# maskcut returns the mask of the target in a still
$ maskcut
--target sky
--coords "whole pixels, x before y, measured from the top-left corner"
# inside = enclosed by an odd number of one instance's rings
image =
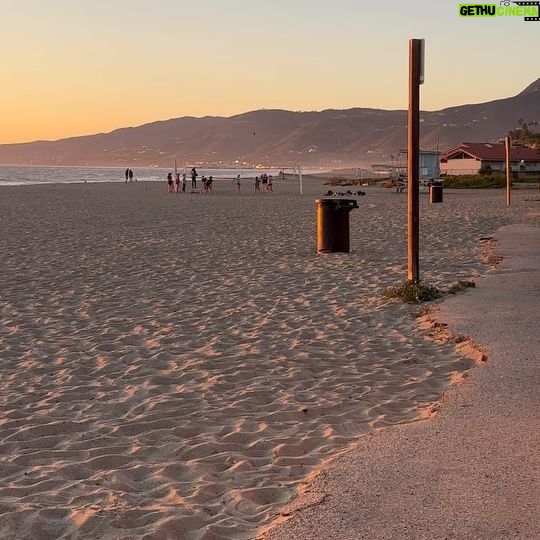
[[[421,89],[421,109],[432,110],[468,103],[477,103],[515,95],[540,76],[540,22],[526,22],[522,17],[468,18],[459,16],[459,3],[466,0],[31,0],[0,0],[0,47],[3,52],[0,70],[0,144],[63,138],[111,131],[115,129],[185,116],[230,116],[252,110],[277,108],[298,111],[367,107],[389,109],[407,109],[408,91],[408,39],[425,38],[425,83]]]

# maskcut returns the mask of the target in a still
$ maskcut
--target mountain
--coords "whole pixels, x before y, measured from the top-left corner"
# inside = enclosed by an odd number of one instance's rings
[[[354,108],[346,110],[327,110],[319,112],[294,112],[283,110],[259,110],[228,117],[185,117],[152,123],[136,127],[118,129],[110,133],[68,138],[59,140],[0,145],[0,164],[84,165],[145,167],[158,165],[170,167],[176,158],[179,165],[238,166],[261,165],[285,167],[300,163],[303,167],[318,166],[368,166],[373,163],[389,162],[391,156],[407,146],[407,111],[364,108]],[[463,141],[496,141],[518,125],[518,120],[523,119],[528,122],[540,122],[540,78],[516,96],[478,104],[471,104],[446,108],[439,111],[422,111],[421,116],[421,147],[427,149],[445,149]]]
[[[532,94],[540,92],[540,78],[539,78],[523,90],[519,95],[525,95]]]

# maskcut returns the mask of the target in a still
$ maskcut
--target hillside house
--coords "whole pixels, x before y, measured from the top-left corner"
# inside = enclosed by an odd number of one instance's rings
[[[477,174],[481,171],[505,172],[505,143],[461,143],[441,154],[441,174],[460,175]],[[519,146],[511,148],[510,153],[511,171],[516,172],[540,172],[540,149],[535,149]]]

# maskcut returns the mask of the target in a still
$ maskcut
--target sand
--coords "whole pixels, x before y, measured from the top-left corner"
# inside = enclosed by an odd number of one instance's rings
[[[540,424],[538,308],[540,302],[540,226],[510,225],[497,230],[496,252],[502,259],[499,265],[479,280],[475,288],[437,304],[431,315],[454,331],[469,336],[482,346],[486,360],[463,381],[445,392],[438,414],[424,422],[391,427],[363,440],[357,447],[333,460],[313,481],[303,487],[303,494],[281,512],[280,521],[264,536],[265,540],[307,539],[312,540],[402,539],[519,540],[540,538]]]
[[[0,407],[0,538],[46,538],[177,539],[252,538],[296,496],[299,486],[328,460],[379,429],[431,416],[444,391],[476,362],[455,350],[455,342],[434,339],[433,332],[411,316],[418,308],[381,299],[381,290],[406,278],[405,195],[370,187],[351,216],[351,254],[315,254],[314,199],[328,189],[320,181],[307,183],[302,198],[293,183],[275,182],[276,193],[253,194],[245,182],[238,196],[229,182],[216,183],[214,195],[167,194],[165,183],[93,184],[14,187],[1,189]],[[446,192],[444,204],[429,205],[425,194],[421,199],[421,279],[439,287],[486,273],[486,240],[503,224],[540,221],[536,193],[521,191],[506,209],[503,191]]]

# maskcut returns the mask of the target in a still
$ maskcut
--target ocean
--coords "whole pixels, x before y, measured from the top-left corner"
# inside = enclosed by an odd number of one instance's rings
[[[0,165],[0,186],[60,183],[74,183],[125,182],[125,167],[111,167],[55,166],[38,166]],[[215,180],[226,179],[234,179],[239,173],[243,179],[251,179],[264,173],[277,177],[281,169],[270,168],[266,169],[217,169],[197,168],[198,176],[213,176]],[[165,182],[167,174],[174,171],[174,167],[164,168],[133,168],[134,181],[146,181]],[[189,179],[190,169],[177,168],[179,173],[186,172]],[[292,169],[285,169],[285,174],[292,174]],[[318,171],[305,171],[306,174],[313,172],[322,172]]]

